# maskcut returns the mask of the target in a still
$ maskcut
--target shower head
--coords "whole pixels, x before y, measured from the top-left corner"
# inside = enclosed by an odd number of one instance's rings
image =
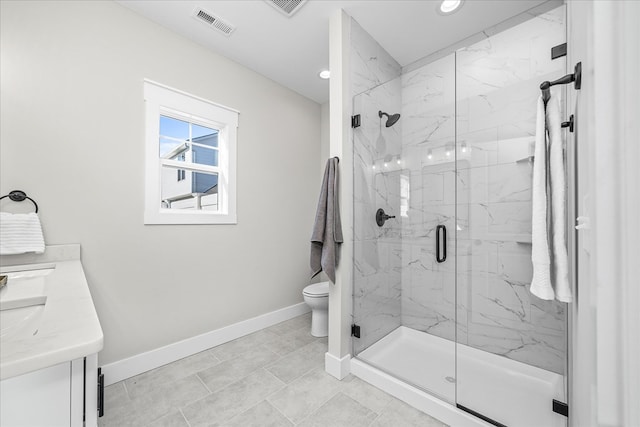
[[[387,120],[385,125],[386,127],[390,127],[394,125],[400,118],[400,114],[394,114],[390,115],[384,112],[380,111],[379,112],[379,117],[382,118],[382,116],[387,116]]]

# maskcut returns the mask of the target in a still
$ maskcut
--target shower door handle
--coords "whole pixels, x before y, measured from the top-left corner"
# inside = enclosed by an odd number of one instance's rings
[[[436,261],[439,263],[445,262],[446,258],[447,249],[446,246],[446,227],[443,225],[438,225],[436,228]],[[441,241],[441,234],[442,236],[442,244]],[[440,251],[442,246],[442,252]]]

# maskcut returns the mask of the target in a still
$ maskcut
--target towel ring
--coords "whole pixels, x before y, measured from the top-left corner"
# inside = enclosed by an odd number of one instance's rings
[[[17,202],[21,202],[25,200],[26,199],[30,200],[34,205],[35,207],[35,213],[38,213],[38,206],[36,202],[31,198],[26,195],[26,193],[20,190],[13,190],[8,194],[1,197],[0,196],[0,200],[9,197],[11,201]]]

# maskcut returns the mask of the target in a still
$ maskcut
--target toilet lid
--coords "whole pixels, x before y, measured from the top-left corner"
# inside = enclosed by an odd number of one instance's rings
[[[319,282],[321,283],[312,284],[304,288],[303,293],[307,295],[314,296],[325,296],[329,294],[329,282]]]

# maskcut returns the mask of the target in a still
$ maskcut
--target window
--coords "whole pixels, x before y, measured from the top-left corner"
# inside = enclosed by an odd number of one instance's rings
[[[145,178],[146,182],[145,201],[145,224],[236,224],[236,188],[235,184],[236,154],[236,139],[238,112],[203,99],[150,81],[145,79],[144,86],[146,121]]]
[[[178,169],[177,172],[177,181],[181,181],[185,179],[186,177],[185,170],[183,169]],[[179,160],[181,161],[185,161],[186,157],[184,153],[183,153],[179,156]],[[161,131],[161,139],[162,137],[162,129]],[[162,121],[162,116],[161,119]]]

